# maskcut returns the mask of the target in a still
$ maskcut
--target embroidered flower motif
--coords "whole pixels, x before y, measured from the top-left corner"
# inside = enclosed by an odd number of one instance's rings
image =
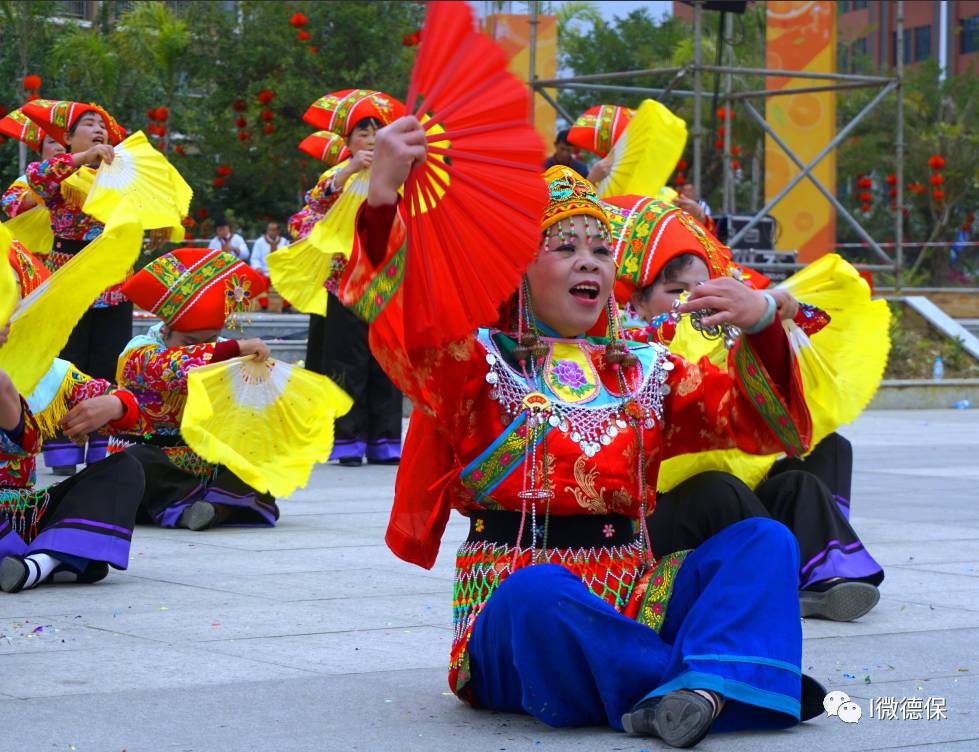
[[[578,363],[570,360],[563,360],[556,363],[552,370],[553,376],[559,384],[570,389],[579,389],[587,383],[585,373]]]
[[[500,456],[499,463],[503,466],[510,464],[512,457],[512,453],[507,452]]]
[[[610,539],[614,536],[615,532],[614,525],[610,524],[605,524],[603,528],[603,533],[605,538]]]
[[[481,518],[477,518],[475,523],[474,528],[477,533],[482,533],[485,529],[485,521]]]
[[[483,476],[483,471],[476,469],[471,474],[471,480],[475,482],[479,482]]]

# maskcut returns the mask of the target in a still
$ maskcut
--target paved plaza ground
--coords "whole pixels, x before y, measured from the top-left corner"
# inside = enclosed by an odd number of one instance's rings
[[[392,468],[317,467],[310,486],[282,504],[283,517],[275,530],[232,529],[199,533],[143,527],[136,529],[129,570],[92,587],[50,586],[18,595],[0,595],[0,752],[208,752],[376,750],[575,752],[655,750],[663,745],[601,729],[554,730],[523,717],[471,711],[448,694],[445,667],[449,648],[452,556],[466,529],[459,517],[451,522],[437,566],[430,573],[398,561],[382,543],[395,472]],[[974,411],[871,411],[843,432],[855,445],[854,524],[887,573],[879,606],[857,623],[805,622],[804,669],[833,689],[845,691],[862,706],[864,718],[855,725],[827,716],[786,732],[711,736],[698,749],[773,752],[777,750],[884,750],[956,752],[979,749],[979,415]],[[901,720],[916,701],[905,702],[894,721],[867,718],[871,698],[944,698],[948,712],[945,720]]]

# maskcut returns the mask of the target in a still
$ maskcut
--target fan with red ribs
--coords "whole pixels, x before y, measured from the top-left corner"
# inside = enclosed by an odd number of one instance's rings
[[[407,112],[415,114],[427,132],[427,159],[410,173],[404,188],[408,245],[404,289],[404,306],[411,318],[405,334],[431,345],[452,341],[496,320],[500,304],[514,293],[526,268],[536,255],[540,237],[540,218],[546,202],[546,188],[541,176],[545,146],[529,121],[529,89],[507,70],[507,58],[494,42],[474,29],[472,14],[465,2],[432,2],[429,6],[407,99]]]

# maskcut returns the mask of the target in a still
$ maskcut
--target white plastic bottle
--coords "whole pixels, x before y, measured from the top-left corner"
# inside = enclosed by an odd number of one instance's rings
[[[943,380],[944,376],[944,365],[940,355],[936,357],[933,366],[933,380],[938,381]]]

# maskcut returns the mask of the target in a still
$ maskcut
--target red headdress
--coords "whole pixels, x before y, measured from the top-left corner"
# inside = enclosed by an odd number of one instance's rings
[[[8,260],[17,278],[21,298],[25,298],[40,286],[51,275],[47,268],[17,240],[13,240],[8,251]]]
[[[612,229],[611,251],[618,266],[615,295],[619,304],[625,304],[635,290],[651,285],[667,263],[674,258],[683,254],[692,254],[704,261],[712,278],[728,274],[731,263],[730,251],[695,219],[674,205],[657,199],[633,195],[609,197],[603,201]]]
[[[66,134],[81,116],[88,112],[95,112],[102,118],[107,131],[109,143],[114,146],[126,138],[127,132],[105,109],[94,103],[88,104],[64,100],[57,101],[45,100],[37,100],[23,104],[22,111],[50,136],[66,146]]]
[[[207,329],[223,329],[231,315],[245,310],[251,298],[265,291],[267,284],[264,278],[246,264],[227,252],[208,249],[182,248],[165,254],[151,262],[132,277],[123,287],[123,293],[139,307],[158,316],[170,327],[179,331],[193,331]]]
[[[360,89],[346,89],[327,94],[319,99],[310,106],[303,117],[304,121],[315,127],[327,130],[345,137],[349,136],[356,123],[366,118],[377,118],[384,126],[405,115],[405,108],[403,104],[389,95],[379,91]]]
[[[40,127],[24,113],[23,108],[19,108],[10,112],[0,120],[0,134],[16,139],[22,142],[35,152],[40,153],[45,134],[41,127]],[[55,103],[49,100],[38,99],[30,104],[49,106]]]
[[[328,130],[320,130],[306,137],[299,145],[299,149],[308,155],[323,162],[330,167],[334,166],[344,159],[350,156],[343,137]]]
[[[579,116],[569,130],[568,137],[569,143],[605,158],[636,112],[624,107],[613,105],[599,105],[589,109]]]

